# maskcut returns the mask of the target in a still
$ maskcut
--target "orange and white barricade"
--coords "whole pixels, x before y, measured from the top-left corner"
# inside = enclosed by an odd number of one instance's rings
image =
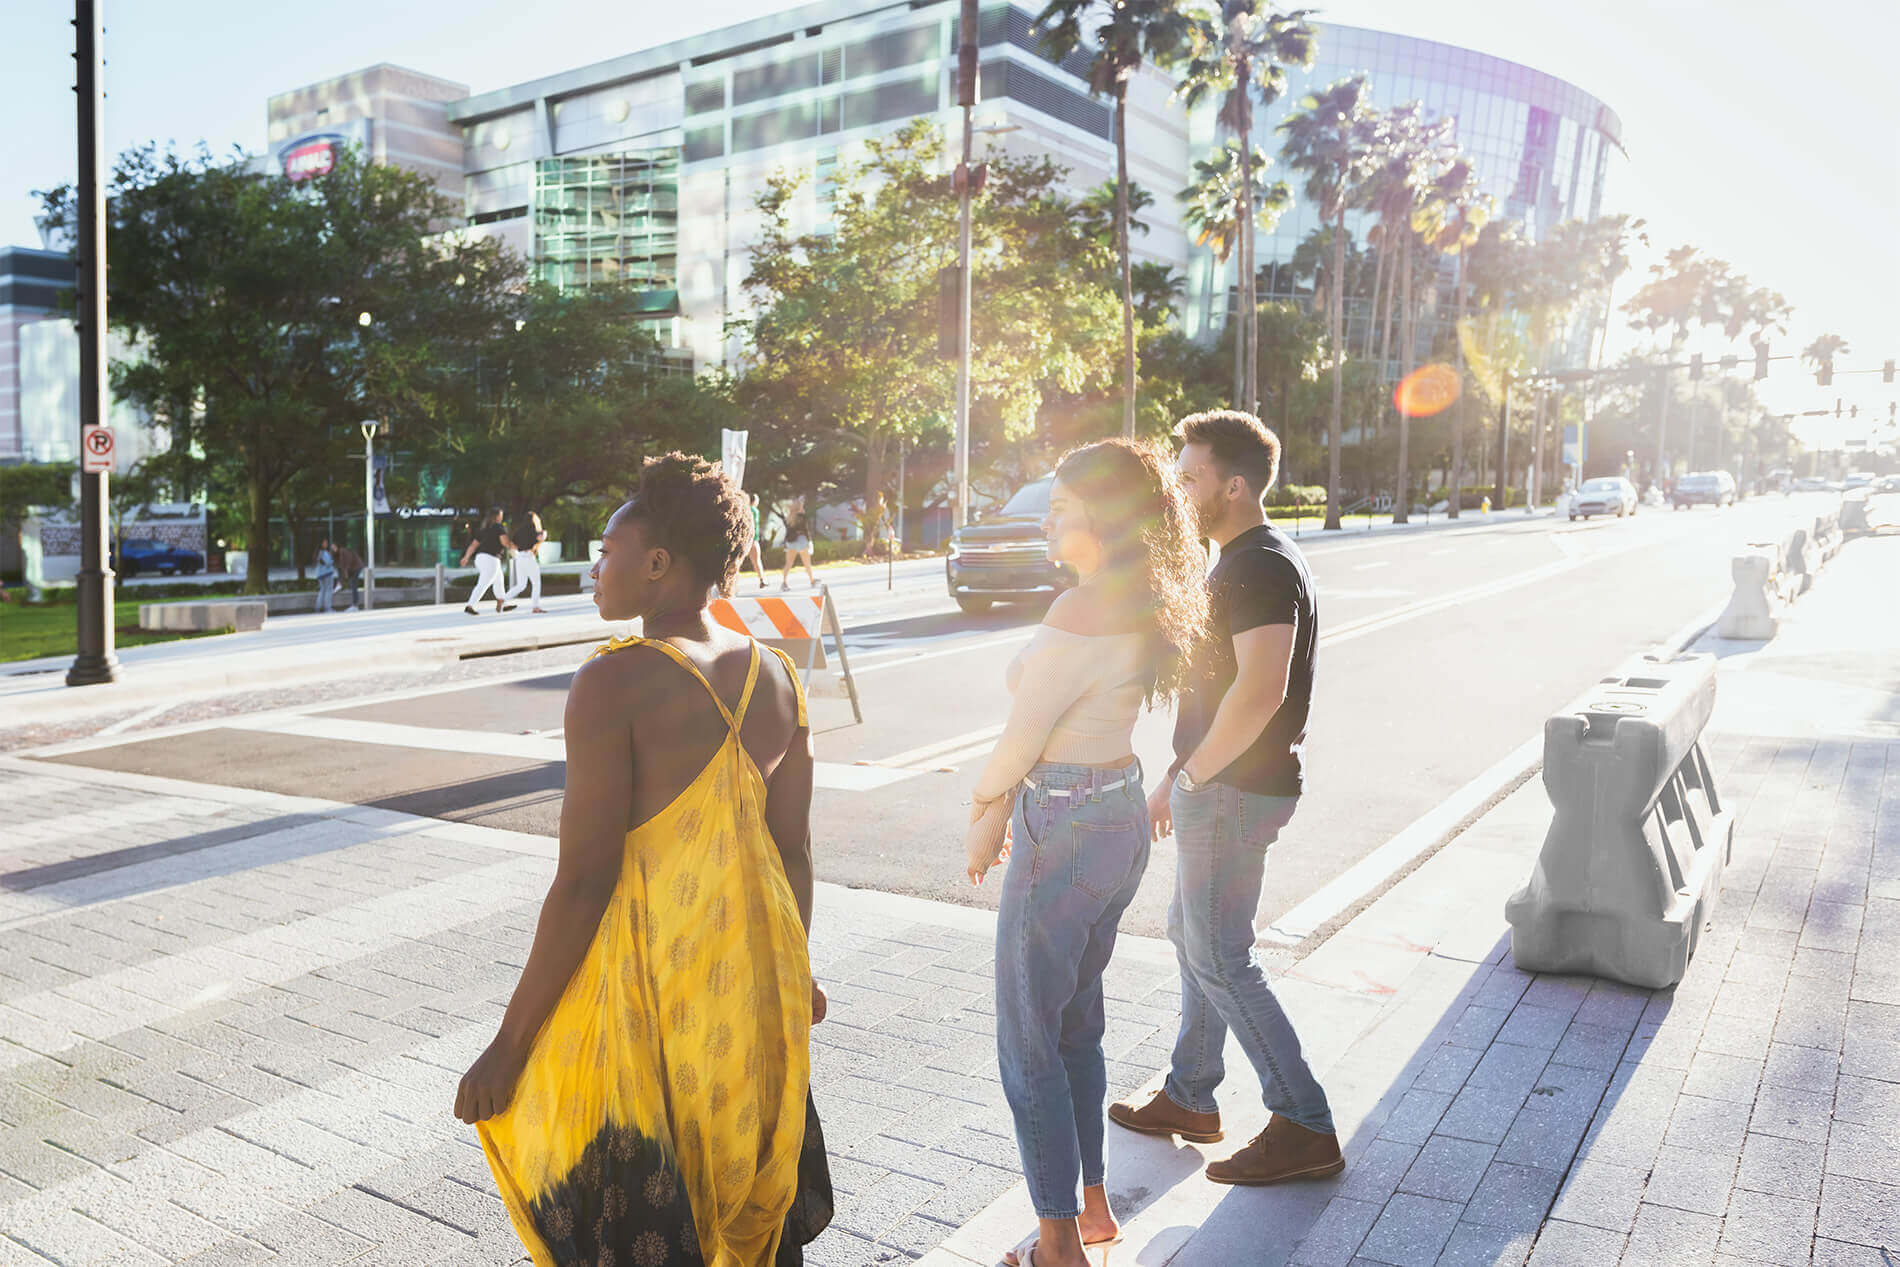
[[[827,667],[823,640],[828,632],[838,655],[840,672],[838,681],[851,701],[856,720],[863,721],[858,693],[850,667],[837,612],[828,588],[822,585],[816,593],[791,597],[762,595],[719,598],[710,603],[710,614],[718,624],[784,651],[805,665],[804,682],[808,694],[829,695],[831,683],[815,676]]]

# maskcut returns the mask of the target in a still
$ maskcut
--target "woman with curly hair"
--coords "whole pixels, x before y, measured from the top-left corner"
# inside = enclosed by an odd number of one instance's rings
[[[823,996],[811,979],[806,939],[813,905],[808,825],[814,766],[804,700],[790,660],[716,624],[706,608],[713,594],[728,594],[752,533],[747,499],[713,464],[672,453],[645,463],[637,494],[611,517],[592,576],[604,620],[642,620],[643,637],[608,640],[576,673],[565,710],[566,780],[557,868],[523,972],[496,1037],[461,1080],[454,1111],[478,1130],[512,1223],[536,1263],[661,1267],[687,1263],[742,1267],[794,1263],[831,1214],[823,1141],[809,1103],[809,1025],[823,1016]]]
[[[968,873],[975,884],[1014,848],[1001,893],[995,958],[998,1060],[1040,1232],[1007,1260],[1028,1267],[1082,1267],[1088,1248],[1120,1240],[1120,1228],[1107,1202],[1103,1155],[1105,1086],[1103,972],[1113,952],[1119,919],[1139,887],[1149,855],[1150,822],[1131,735],[1140,707],[1174,697],[1205,635],[1208,617],[1204,554],[1168,457],[1148,444],[1112,439],[1074,449],[1057,465],[1044,527],[1051,559],[1074,567],[1080,584],[1058,598],[1007,674],[1014,699],[1008,722],[976,785],[966,841]]]

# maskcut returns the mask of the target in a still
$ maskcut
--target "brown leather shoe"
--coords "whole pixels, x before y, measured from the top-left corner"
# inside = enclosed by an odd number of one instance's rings
[[[1210,1180],[1226,1184],[1261,1186],[1292,1180],[1322,1178],[1340,1173],[1346,1166],[1335,1134],[1317,1133],[1275,1114],[1261,1134],[1229,1159],[1209,1163],[1205,1173]]]
[[[1130,1100],[1113,1103],[1108,1110],[1109,1120],[1136,1132],[1160,1136],[1179,1135],[1183,1140],[1200,1143],[1217,1142],[1223,1138],[1218,1111],[1207,1113],[1192,1111],[1179,1106],[1162,1090],[1157,1089],[1145,1105],[1137,1105]]]

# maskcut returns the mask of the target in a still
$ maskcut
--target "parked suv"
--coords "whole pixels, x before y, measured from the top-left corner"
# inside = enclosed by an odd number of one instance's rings
[[[1581,516],[1586,519],[1597,514],[1613,514],[1619,517],[1635,513],[1638,499],[1634,486],[1627,479],[1620,477],[1600,477],[1587,480],[1574,496],[1570,504],[1569,518],[1574,521]]]
[[[1736,499],[1736,485],[1734,479],[1726,470],[1689,473],[1678,481],[1671,496],[1673,506],[1677,509],[1696,504],[1710,504],[1718,507],[1732,505]]]
[[[202,569],[205,561],[202,554],[185,548],[168,546],[156,540],[145,538],[135,538],[124,541],[121,548],[115,546],[109,555],[112,565],[120,577],[131,577],[144,572],[174,573],[181,575],[194,575]]]
[[[998,510],[956,532],[949,543],[946,570],[948,592],[966,613],[986,611],[994,602],[1048,600],[1076,584],[1077,578],[1070,567],[1051,562],[1042,524],[1049,511],[1052,475],[1023,486]]]

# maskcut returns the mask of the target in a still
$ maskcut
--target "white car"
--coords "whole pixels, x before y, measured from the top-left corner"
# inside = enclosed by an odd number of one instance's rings
[[[1569,518],[1574,521],[1580,517],[1587,519],[1592,516],[1613,514],[1619,517],[1635,513],[1638,502],[1637,491],[1630,481],[1622,477],[1600,477],[1586,481],[1572,498],[1569,509]]]

